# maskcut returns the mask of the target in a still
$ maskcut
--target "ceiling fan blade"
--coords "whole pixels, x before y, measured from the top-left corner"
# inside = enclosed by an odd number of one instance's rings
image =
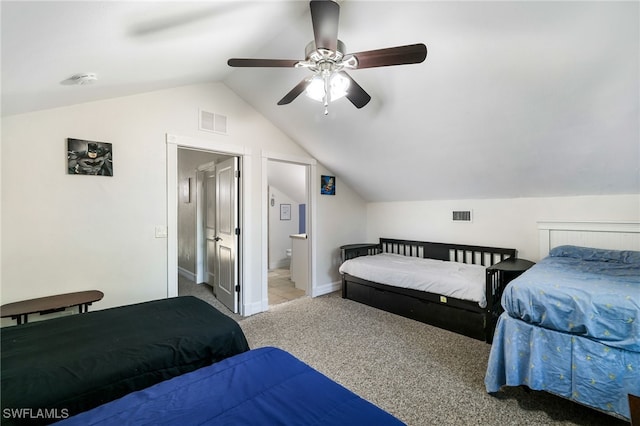
[[[283,105],[291,103],[294,99],[298,97],[306,88],[310,80],[309,78],[305,78],[299,83],[288,93],[276,104]]]
[[[363,107],[371,100],[371,96],[359,85],[345,72],[341,70],[340,74],[351,81],[346,96],[349,101],[355,106],[359,109]]]
[[[357,58],[358,63],[356,69],[379,67],[388,66],[410,64],[420,63],[424,61],[427,55],[427,48],[423,43],[389,48],[373,50],[349,54]]]
[[[338,29],[340,6],[333,1],[327,0],[310,1],[310,6],[316,49],[327,49],[333,51],[337,51]]]
[[[232,67],[293,67],[300,61],[298,60],[268,59],[261,59],[239,58],[232,58],[228,60],[228,65]]]

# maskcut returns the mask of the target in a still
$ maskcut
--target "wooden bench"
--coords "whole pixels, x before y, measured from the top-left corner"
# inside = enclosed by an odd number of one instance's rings
[[[10,303],[0,306],[0,317],[4,318],[9,317],[16,319],[18,325],[28,322],[28,315],[36,313],[42,315],[50,313],[62,311],[69,307],[78,306],[80,313],[88,312],[88,307],[94,302],[101,300],[104,296],[103,292],[96,290],[76,292],[50,296]]]

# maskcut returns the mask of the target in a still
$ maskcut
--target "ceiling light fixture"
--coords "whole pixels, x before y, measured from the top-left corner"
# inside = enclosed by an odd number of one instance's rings
[[[324,115],[328,115],[328,106],[330,102],[337,100],[347,95],[350,84],[350,78],[343,72],[343,68],[352,66],[352,62],[343,60],[344,56],[345,46],[340,40],[337,40],[337,49],[333,51],[326,49],[317,49],[314,41],[311,41],[306,47],[305,51],[307,60],[299,62],[295,64],[296,68],[307,68],[314,72],[313,77],[307,79],[307,85],[305,89],[305,94],[312,99],[323,103],[325,108]],[[347,58],[352,61],[352,57]]]
[[[324,114],[328,115],[328,103],[337,100],[347,95],[350,82],[350,80],[337,72],[319,72],[311,78],[305,90],[305,94],[310,98],[319,102],[323,102],[325,109]]]
[[[98,80],[96,73],[80,73],[75,75],[61,82],[61,84],[66,85],[81,85],[90,84]]]

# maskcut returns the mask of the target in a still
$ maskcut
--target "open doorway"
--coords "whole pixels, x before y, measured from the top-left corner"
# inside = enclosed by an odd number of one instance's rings
[[[309,263],[308,234],[307,225],[309,221],[308,216],[309,197],[308,190],[308,165],[276,160],[268,160],[267,167],[268,257],[268,298],[269,306],[280,304],[310,294],[309,283]]]
[[[177,220],[178,226],[177,233],[178,293],[195,295],[209,302],[219,302],[232,313],[238,313],[240,280],[239,220],[240,216],[239,177],[240,157],[207,151],[179,147],[177,153],[177,171],[178,189]]]

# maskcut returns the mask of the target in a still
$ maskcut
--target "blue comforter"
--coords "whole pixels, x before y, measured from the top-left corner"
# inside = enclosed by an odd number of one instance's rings
[[[553,249],[548,256],[509,284],[503,293],[502,305],[511,317],[549,329],[586,337],[610,346],[640,353],[640,252],[596,249],[572,246],[561,246]]]
[[[328,378],[285,351],[270,346],[252,350],[128,395],[94,409],[69,418],[58,424],[67,426],[110,425],[322,425],[405,425],[401,421]]]

